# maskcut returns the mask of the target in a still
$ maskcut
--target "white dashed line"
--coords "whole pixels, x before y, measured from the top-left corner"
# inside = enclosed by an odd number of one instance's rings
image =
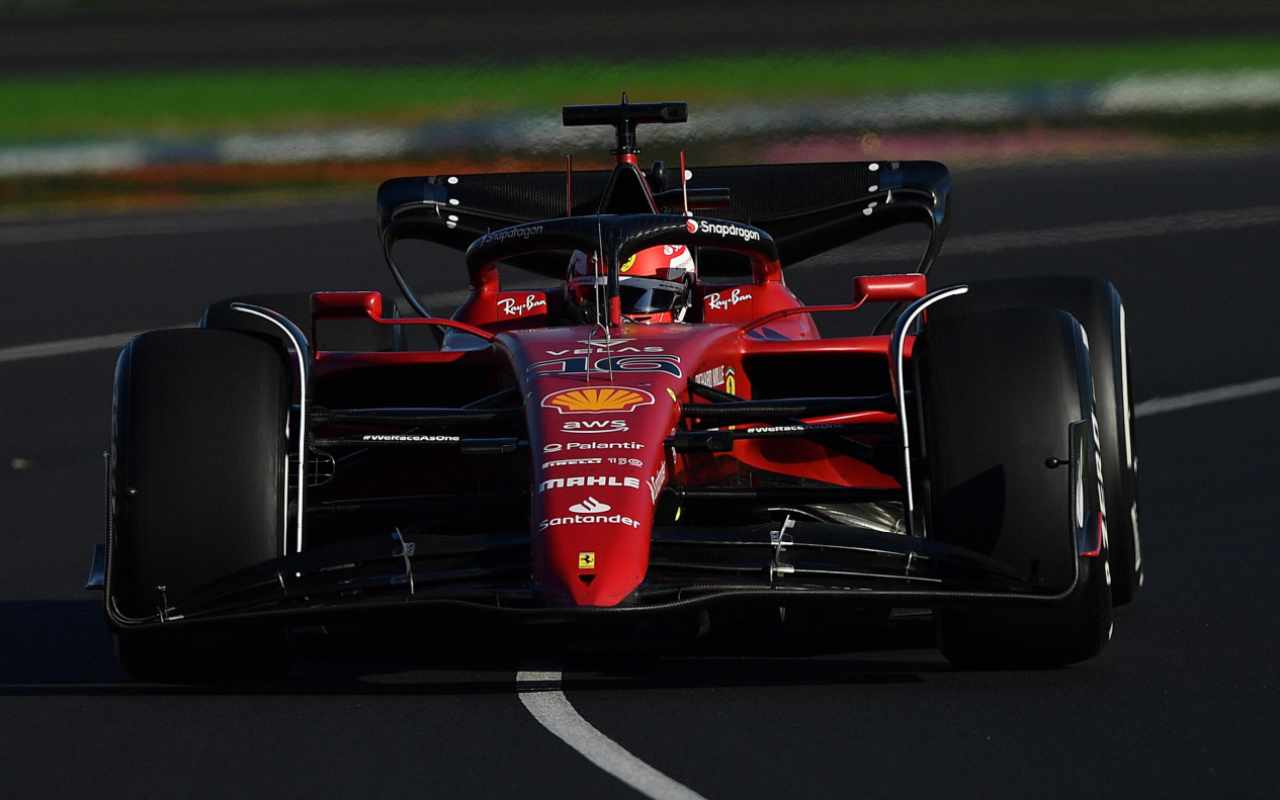
[[[561,690],[562,672],[519,671],[516,677],[518,696],[522,704],[541,725],[593,764],[647,797],[656,800],[706,800],[703,796],[655,769],[632,754],[596,728],[578,713]]]
[[[519,699],[532,716],[544,727],[593,764],[649,798],[693,800],[702,796],[646,764],[600,731],[578,713],[561,690],[562,673],[520,671],[516,678]],[[1280,392],[1280,376],[1149,400],[1135,405],[1135,417],[1145,417],[1269,393]]]

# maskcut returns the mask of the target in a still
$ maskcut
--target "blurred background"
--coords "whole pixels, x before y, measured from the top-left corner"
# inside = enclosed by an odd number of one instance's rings
[[[930,285],[1034,274],[1107,277],[1124,297],[1141,463],[1142,552],[1149,580],[1139,603],[1123,608],[1114,641],[1101,659],[1065,672],[954,673],[941,662],[928,621],[898,641],[861,640],[828,659],[695,657],[566,673],[566,688],[584,717],[646,762],[710,797],[828,797],[849,786],[861,797],[1269,797],[1275,735],[1259,721],[1277,717],[1280,426],[1275,247],[1280,210],[1280,3],[1276,0],[795,2],[791,0],[449,3],[399,0],[222,0],[206,4],[134,0],[0,0],[0,387],[0,718],[10,722],[0,796],[222,796],[233,779],[251,796],[615,797],[624,788],[523,715],[510,671],[486,666],[381,675],[380,663],[305,664],[292,684],[213,696],[126,683],[115,661],[99,595],[81,591],[93,545],[103,542],[103,450],[111,440],[111,390],[117,351],[141,330],[194,324],[209,303],[239,294],[393,288],[374,234],[374,189],[395,175],[546,168],[608,164],[610,131],[559,126],[562,104],[688,100],[690,124],[642,128],[643,164],[687,150],[690,164],[924,158],[946,162],[955,174],[953,227]],[[786,284],[806,302],[844,302],[854,274],[913,270],[925,226],[908,226],[789,267]],[[466,296],[460,254],[435,247],[409,263],[420,300],[444,316]],[[868,324],[875,316],[827,314],[821,325]],[[434,630],[404,638],[434,646],[451,641]]]
[[[1172,152],[1242,150],[1273,147],[1280,119],[1280,4],[1266,0],[1134,2],[785,2],[754,0],[715,5],[656,0],[644,3],[502,1],[479,8],[394,0],[224,0],[216,4],[178,4],[148,0],[0,0],[0,217],[232,204],[290,203],[351,198],[370,204],[377,181],[397,174],[559,166],[570,149],[584,166],[608,161],[609,131],[564,131],[557,112],[566,103],[615,102],[624,89],[634,100],[689,100],[691,124],[644,131],[644,158],[669,158],[683,145],[693,164],[881,158],[936,158],[961,171],[1028,162],[1167,156]]]

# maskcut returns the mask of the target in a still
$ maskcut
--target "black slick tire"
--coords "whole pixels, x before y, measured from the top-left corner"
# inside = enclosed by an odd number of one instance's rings
[[[192,669],[182,635],[161,629],[134,630],[133,624],[156,620],[162,606],[181,608],[182,601],[202,585],[279,556],[285,543],[283,477],[287,463],[285,429],[290,400],[289,373],[276,347],[253,336],[227,331],[188,329],[149,332],[136,337],[122,350],[117,363],[113,405],[112,480],[112,526],[108,567],[107,604],[116,627],[121,661],[137,678],[181,677]],[[238,656],[234,647],[220,650],[224,656]]]
[[[1048,458],[1070,459],[1073,425],[1091,420],[1093,409],[1089,364],[1081,327],[1068,313],[1046,308],[1021,308],[930,318],[915,358],[926,466],[919,486],[929,538],[973,550],[1006,563],[1040,595],[1066,594],[1057,600],[977,605],[971,603],[940,609],[937,619],[941,652],[957,667],[1056,667],[1085,660],[1099,653],[1110,637],[1112,612],[1103,554],[1095,558],[1077,555],[1077,521],[1087,518],[1076,510],[1075,498],[1088,496],[1073,488],[1070,468],[1049,466]],[[1088,465],[1095,451],[1091,443],[1077,460]],[[1099,507],[1096,478],[1090,508]]]
[[[967,295],[939,305],[935,316],[940,319],[978,311],[1031,306],[1056,308],[1068,312],[1080,322],[1086,333],[1093,379],[1103,461],[1109,531],[1113,605],[1120,606],[1133,602],[1144,580],[1138,527],[1136,438],[1134,430],[1126,320],[1122,299],[1114,285],[1101,277],[1041,276],[973,282]]]

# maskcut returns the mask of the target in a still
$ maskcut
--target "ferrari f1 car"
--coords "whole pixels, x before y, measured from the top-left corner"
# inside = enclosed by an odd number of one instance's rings
[[[147,332],[123,347],[115,374],[113,439],[107,465],[108,530],[92,571],[127,667],[138,674],[163,674],[206,635],[260,637],[293,627],[395,614],[459,613],[556,623],[815,608],[832,618],[878,609],[929,609],[936,620],[942,653],[956,665],[1067,664],[1097,655],[1111,636],[1114,607],[1131,601],[1142,581],[1124,307],[1113,285],[1097,279],[1036,277],[929,288],[926,277],[948,232],[951,179],[941,163],[890,161],[697,168],[640,167],[636,126],[686,120],[684,103],[630,104],[565,107],[564,124],[614,126],[617,143],[613,170],[414,176],[386,181],[377,192],[377,233],[405,305],[368,290],[234,298],[210,305],[199,328]],[[849,300],[805,306],[785,284],[789,266],[894,225],[926,224],[929,241],[912,273],[855,277]],[[428,311],[393,249],[410,238],[464,251],[470,295],[448,318]],[[814,317],[865,309],[888,309],[867,335],[823,338]],[[540,288],[503,288],[505,267],[545,280]]]

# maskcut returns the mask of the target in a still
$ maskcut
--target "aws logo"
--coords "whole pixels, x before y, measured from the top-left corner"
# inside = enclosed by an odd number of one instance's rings
[[[579,434],[606,434],[627,432],[630,427],[622,420],[583,420],[579,421],[568,421],[563,424],[562,431],[566,433]]]

